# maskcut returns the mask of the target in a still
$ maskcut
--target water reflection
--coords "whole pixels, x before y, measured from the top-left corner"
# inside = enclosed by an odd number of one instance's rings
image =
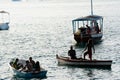
[[[94,76],[93,71],[89,69],[87,75],[89,77],[90,77]]]

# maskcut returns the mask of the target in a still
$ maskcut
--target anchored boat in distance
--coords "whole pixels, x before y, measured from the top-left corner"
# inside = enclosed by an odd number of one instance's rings
[[[85,42],[86,43],[90,37],[92,38],[94,42],[96,42],[100,41],[103,35],[103,17],[102,16],[94,15],[93,14],[92,0],[91,1],[91,15],[86,16],[74,19],[73,21],[72,19],[72,23],[73,29],[74,39],[75,39],[77,43]]]
[[[0,30],[8,30],[9,29],[10,17],[10,13],[5,11],[0,11]]]

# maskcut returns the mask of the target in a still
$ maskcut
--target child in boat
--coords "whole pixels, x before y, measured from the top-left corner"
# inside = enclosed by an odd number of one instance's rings
[[[73,59],[77,59],[76,55],[76,51],[74,49],[73,51],[73,46],[71,46],[69,51],[68,52],[68,56],[72,57],[70,58]]]

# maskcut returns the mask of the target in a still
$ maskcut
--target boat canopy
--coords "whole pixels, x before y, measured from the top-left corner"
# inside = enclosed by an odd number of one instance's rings
[[[5,13],[9,14],[9,12],[4,11],[0,11],[0,13]]]
[[[88,16],[82,17],[72,20],[73,21],[87,21],[96,20],[103,19],[103,17],[102,16],[94,15],[90,15]]]
[[[2,10],[0,12],[0,19],[1,23],[8,23],[9,25],[10,21],[10,13],[6,11]]]
[[[85,27],[87,25],[91,27],[91,28],[95,26],[97,22],[99,26],[99,29],[100,27],[102,33],[103,29],[103,17],[102,16],[94,15],[90,15],[86,16],[74,19],[73,21],[72,19],[73,32],[74,34],[77,30],[78,31],[79,28],[81,27]]]

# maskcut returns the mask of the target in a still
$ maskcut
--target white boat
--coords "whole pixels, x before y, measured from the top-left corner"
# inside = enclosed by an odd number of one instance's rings
[[[12,65],[12,62],[16,59],[12,59],[10,62],[10,65],[13,71],[15,76],[23,78],[45,78],[47,73],[47,70],[46,70],[42,68],[40,69],[42,70],[38,71],[33,72],[35,71],[28,72],[22,71],[24,70],[19,70],[15,69]],[[26,60],[19,60],[20,61],[17,63],[23,64],[24,67],[26,63]]]
[[[0,30],[8,30],[9,29],[10,17],[10,13],[5,11],[0,11],[0,18],[1,16],[0,21]]]
[[[101,39],[103,35],[103,17],[102,16],[94,15],[93,13],[92,0],[91,1],[91,15],[86,16],[74,19],[72,21],[73,30],[74,38],[75,39],[77,43],[85,42],[86,43],[90,37],[92,38],[94,42],[99,42]]]
[[[58,64],[60,65],[64,65],[73,66],[82,67],[95,68],[106,68],[110,69],[111,68],[112,60],[89,60],[85,59],[85,60],[81,58],[79,59],[70,59],[69,57],[65,57],[56,55],[56,59],[58,60]]]

